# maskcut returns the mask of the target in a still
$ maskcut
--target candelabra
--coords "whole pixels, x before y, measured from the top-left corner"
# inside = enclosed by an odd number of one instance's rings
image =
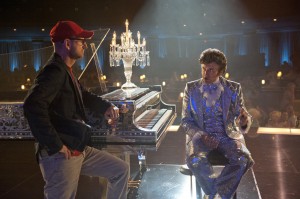
[[[113,37],[110,46],[109,58],[110,62],[110,66],[120,66],[121,59],[124,66],[124,74],[126,78],[126,82],[120,87],[123,89],[128,89],[138,87],[133,83],[131,82],[132,72],[132,65],[140,66],[144,67],[145,66],[149,66],[150,62],[149,51],[146,51],[146,41],[144,37],[141,43],[141,36],[139,30],[137,33],[137,38],[138,42],[136,44],[132,36],[132,32],[128,28],[129,23],[127,19],[125,23],[126,28],[126,32],[123,32],[120,37],[121,45],[116,43],[117,37],[116,32],[113,33]]]

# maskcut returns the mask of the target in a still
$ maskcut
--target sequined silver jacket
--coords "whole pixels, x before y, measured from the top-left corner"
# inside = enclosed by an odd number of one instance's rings
[[[187,155],[191,155],[193,152],[191,144],[191,140],[196,133],[205,134],[204,130],[203,115],[202,95],[200,91],[200,88],[202,84],[202,79],[198,79],[187,83],[184,92],[183,104],[182,109],[182,117],[181,126],[184,130],[186,134],[187,151]],[[220,76],[220,81],[225,91],[221,94],[222,98],[223,120],[226,134],[233,139],[243,139],[243,134],[247,133],[251,125],[251,117],[248,113],[248,121],[247,128],[243,129],[237,124],[236,120],[239,115],[242,107],[246,110],[240,84],[236,82],[227,80]]]

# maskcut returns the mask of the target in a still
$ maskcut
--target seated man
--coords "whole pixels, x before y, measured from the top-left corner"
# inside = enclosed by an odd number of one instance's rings
[[[184,94],[181,125],[186,133],[187,138],[186,143],[187,155],[186,160],[188,166],[192,171],[206,195],[203,197],[211,199],[215,198],[230,199],[235,192],[242,177],[245,173],[254,163],[248,150],[245,145],[243,135],[249,130],[251,123],[251,117],[246,110],[244,103],[240,84],[232,81],[227,80],[221,76],[225,73],[227,62],[225,55],[220,51],[216,49],[206,49],[200,56],[200,62],[202,70],[202,78],[191,82],[187,83]],[[217,150],[223,154],[229,161],[217,179],[214,175],[211,164],[207,161],[207,155],[212,150]]]

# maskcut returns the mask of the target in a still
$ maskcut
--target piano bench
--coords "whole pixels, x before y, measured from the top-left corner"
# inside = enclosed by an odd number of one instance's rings
[[[208,160],[211,164],[213,166],[224,166],[228,163],[228,159],[219,152],[216,150],[212,150],[208,155]],[[182,175],[186,175],[190,176],[191,194],[193,193],[193,174],[186,164],[180,167],[180,173],[184,174]],[[195,178],[196,194],[196,199],[201,199],[202,197],[201,187],[197,182]],[[233,196],[233,199],[237,199],[237,193],[235,192]]]

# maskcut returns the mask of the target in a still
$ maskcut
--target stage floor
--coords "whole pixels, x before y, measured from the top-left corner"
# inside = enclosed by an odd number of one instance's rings
[[[253,168],[254,173],[260,193],[263,199],[300,199],[300,191],[299,187],[300,183],[300,137],[288,135],[272,135],[250,134],[246,136],[246,143],[256,163]],[[185,135],[179,131],[177,132],[168,132],[158,151],[147,151],[147,158],[148,170],[147,170],[141,185],[137,190],[136,198],[145,199],[149,198],[154,199],[157,195],[159,199],[179,197],[184,194],[182,199],[189,199],[190,195],[190,181],[189,176],[185,176],[178,171],[179,166],[184,164],[185,148]],[[0,140],[0,199],[10,199],[23,198],[38,199],[43,198],[43,181],[37,164],[35,160],[34,152],[33,141],[23,141],[19,140],[9,141]],[[103,191],[98,179],[86,177],[82,177],[79,183],[77,199],[98,199]],[[240,184],[238,192],[238,199],[247,199],[251,197],[253,192],[257,192],[251,180],[250,186],[246,183],[253,174],[249,171],[243,180],[246,182]],[[137,170],[138,166],[137,157],[131,154],[131,170],[132,176]],[[135,196],[128,196],[129,199]],[[166,193],[171,195],[170,197]]]
[[[187,176],[180,173],[180,169],[181,165],[170,165],[155,164],[151,165],[148,165],[146,170],[143,174],[139,188],[131,188],[128,195],[128,199],[196,199],[196,193],[195,180],[193,176],[192,180],[192,184],[191,186],[190,176]],[[252,170],[249,170],[245,175],[242,180],[238,188],[237,193],[237,198],[246,199],[261,199],[260,194],[256,183],[254,174]],[[223,167],[221,166],[214,166],[215,173],[220,173]],[[205,194],[201,191],[200,196],[202,196]]]

